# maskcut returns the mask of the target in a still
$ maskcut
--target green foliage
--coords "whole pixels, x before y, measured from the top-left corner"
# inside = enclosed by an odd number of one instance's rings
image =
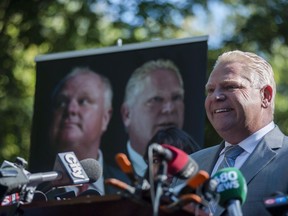
[[[247,11],[243,14],[239,13],[235,15],[236,27],[236,31],[233,37],[228,41],[226,41],[226,46],[234,48],[243,48],[247,50],[255,51],[260,52],[269,52],[271,55],[273,52],[272,48],[275,41],[281,41],[282,45],[288,45],[287,34],[288,24],[287,19],[288,21],[288,1],[280,0],[263,0],[253,1],[244,0],[240,1],[235,1],[239,4],[234,4],[234,10],[240,7],[245,7]]]
[[[93,48],[98,47],[115,45],[118,38],[123,38],[124,43],[128,43],[154,39],[175,38],[177,33],[184,30],[177,29],[177,25],[173,19],[175,15],[180,16],[184,13],[188,13],[192,3],[178,4],[165,4],[161,1],[119,1],[116,5],[116,1],[70,0],[43,1],[37,0],[2,0],[0,4],[0,63],[0,118],[1,122],[0,133],[0,160],[13,160],[17,155],[28,159],[30,140],[30,133],[33,109],[33,100],[35,88],[35,64],[34,59],[37,54]],[[128,19],[129,15],[137,17]],[[139,22],[132,23],[135,20]]]
[[[193,13],[193,6],[203,7],[209,16],[208,1],[199,0],[195,1],[157,0],[136,0],[132,1],[126,0],[119,1],[113,0],[57,0],[53,1],[27,0],[1,0],[0,5],[0,116],[1,125],[0,130],[0,160],[12,160],[17,156],[28,158],[29,151],[31,123],[33,110],[33,101],[35,86],[35,66],[34,59],[36,55],[55,52],[110,46],[116,44],[117,38],[122,38],[125,44],[155,39],[165,39],[195,36],[205,34],[192,28],[191,22],[195,20]],[[224,2],[232,13],[225,20],[235,27],[233,37],[225,39],[223,47],[216,50],[209,50],[207,77],[217,57],[223,50],[240,49],[260,53],[270,61],[274,68],[279,91],[276,102],[275,119],[279,126],[288,133],[288,124],[286,100],[288,92],[286,75],[287,71],[288,5],[287,1],[279,0],[259,0],[255,1],[241,0],[228,0]],[[217,143],[220,139],[208,122],[206,130],[206,146]]]

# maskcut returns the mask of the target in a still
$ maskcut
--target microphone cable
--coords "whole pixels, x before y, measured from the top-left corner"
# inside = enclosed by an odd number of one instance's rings
[[[154,209],[155,209],[155,195],[154,184],[154,180],[153,163],[153,147],[152,149],[150,145],[148,148],[148,170],[149,176],[150,192],[151,202],[153,209],[153,214],[154,216],[158,214],[158,210],[156,210],[156,213]]]
[[[155,178],[153,170],[153,165],[154,167],[153,160],[153,156],[154,146],[152,145],[148,147],[148,167],[149,177],[150,189],[150,193],[153,210],[153,216],[158,216],[158,215],[160,204],[161,197],[163,193],[163,184],[167,179],[167,174],[168,166],[167,161],[162,159],[159,157],[161,160],[161,164],[160,165],[159,170],[157,170],[157,174],[156,179]],[[155,186],[155,182],[156,180],[156,189]]]

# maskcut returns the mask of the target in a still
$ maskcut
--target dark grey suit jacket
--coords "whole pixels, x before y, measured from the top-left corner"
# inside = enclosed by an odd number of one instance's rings
[[[103,172],[104,180],[110,178],[115,178],[129,185],[131,185],[132,184],[129,178],[120,168],[115,165],[112,165],[105,163],[103,167]],[[121,192],[121,189],[114,187],[110,185],[105,184],[105,194],[116,194],[119,192]]]
[[[240,170],[246,180],[248,189],[247,198],[242,207],[243,215],[246,216],[251,216],[262,215],[260,216],[270,215],[266,209],[263,200],[276,192],[281,192],[285,194],[288,192],[288,137],[283,134],[277,126],[273,130],[266,134],[249,157],[242,166]],[[199,164],[199,169],[204,170],[211,174],[220,152],[224,146],[224,141],[221,144],[201,150],[191,155],[191,157]],[[221,215],[225,211],[222,208],[222,211],[214,215]]]

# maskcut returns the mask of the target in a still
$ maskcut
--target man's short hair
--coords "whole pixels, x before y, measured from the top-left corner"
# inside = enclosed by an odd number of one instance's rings
[[[178,68],[171,60],[159,59],[157,60],[152,60],[145,63],[134,71],[130,77],[127,83],[125,91],[124,102],[125,102],[130,106],[133,104],[135,99],[140,91],[142,90],[143,86],[143,80],[148,76],[155,71],[159,69],[163,69],[171,71],[175,73],[178,78],[179,81],[182,88],[184,89],[184,86],[182,77]]]
[[[57,96],[62,89],[64,84],[70,79],[79,75],[86,74],[93,74],[98,75],[100,79],[104,85],[105,90],[104,94],[105,104],[105,108],[110,108],[112,107],[113,91],[111,83],[109,79],[105,76],[94,71],[87,67],[77,67],[73,69],[72,70],[72,71],[62,79],[58,85],[56,86],[54,92],[53,90],[52,98],[53,106]]]
[[[232,51],[226,52],[219,56],[215,64],[214,68],[218,65],[223,63],[236,62],[243,63],[244,67],[243,69],[247,72],[251,73],[253,77],[253,80],[251,80],[252,86],[253,87],[257,88],[261,88],[268,84],[268,85],[272,86],[273,91],[272,102],[271,106],[273,111],[275,106],[276,85],[274,77],[274,73],[272,68],[270,64],[263,58],[253,53],[249,52],[244,52],[239,50],[236,50]]]

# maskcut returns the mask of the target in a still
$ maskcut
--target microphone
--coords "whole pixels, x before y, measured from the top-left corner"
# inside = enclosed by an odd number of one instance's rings
[[[136,189],[138,191],[144,190],[145,191],[149,189],[150,189],[150,185],[146,179],[141,177],[134,173],[134,170],[132,165],[130,161],[127,156],[123,153],[118,153],[117,155],[116,153],[115,159],[122,172],[124,172],[128,177],[132,183],[132,184]]]
[[[201,197],[196,194],[187,194],[180,196],[178,200],[167,205],[164,205],[160,206],[162,210],[163,210],[170,213],[177,211],[181,209],[185,206],[191,203],[198,204],[202,204],[202,200]]]
[[[79,194],[78,197],[91,196],[101,196],[101,195],[97,190],[91,189],[87,189],[87,190]]]
[[[81,160],[80,163],[82,166],[89,179],[89,183],[93,183],[97,181],[102,175],[103,174],[103,170],[99,162],[96,160],[92,158],[88,158]]]
[[[22,196],[26,199],[21,201],[30,202],[33,200],[33,196],[36,188],[39,184],[46,182],[53,182],[44,188],[51,190],[51,187],[68,185],[77,184],[82,184],[90,182],[97,180],[102,173],[102,168],[100,172],[94,171],[92,174],[87,168],[86,161],[83,162],[84,167],[89,171],[89,177],[88,177],[81,164],[73,152],[66,152],[64,153],[59,153],[56,158],[54,169],[55,171],[32,174],[25,170],[23,166],[5,161],[2,165],[0,171],[0,194],[2,199],[6,196],[14,193],[21,192],[26,193],[26,196]],[[97,161],[92,159],[88,164],[92,164],[93,163],[95,167],[101,168],[99,164],[95,165]]]
[[[165,144],[158,144],[154,143],[148,148],[152,148],[156,154],[161,157],[168,162],[168,173],[172,175],[178,176],[178,177],[183,179],[187,179],[195,175],[198,171],[198,164],[188,155],[183,151],[171,145]]]
[[[127,156],[123,153],[118,153],[117,155],[116,153],[115,159],[118,166],[120,167],[121,171],[125,173],[129,178],[133,184],[134,185],[136,185],[138,183],[139,179],[139,177],[134,174],[133,166],[132,165],[130,161]]]
[[[67,152],[63,153],[58,153],[55,161],[53,171],[48,172],[44,172],[33,174],[28,174],[29,183],[28,181],[29,186],[33,186],[35,187],[44,182],[50,182],[41,190],[45,193],[55,187],[84,184],[90,182],[90,178],[88,177],[81,164],[78,160],[76,156],[73,152]],[[91,178],[94,178],[93,174]]]
[[[80,161],[80,162],[87,175],[89,179],[89,183],[93,183],[97,181],[102,175],[103,171],[101,166],[98,162],[98,161],[92,158],[87,158]],[[88,189],[78,195],[79,196],[99,196],[101,195],[100,192],[94,189]]]
[[[67,152],[63,153],[58,153],[55,161],[53,170],[54,176],[51,178],[44,178],[45,174],[41,173],[38,174],[40,178],[34,178],[35,183],[39,183],[47,181],[53,181],[53,186],[64,186],[78,184],[84,184],[89,182],[90,180],[84,170],[82,166],[73,152]],[[40,176],[44,174],[43,178]],[[37,174],[32,174],[35,175]]]
[[[54,188],[59,187],[63,187],[71,185],[79,185],[89,183],[93,183],[97,181],[102,175],[103,170],[101,166],[98,161],[92,158],[87,158],[80,161],[78,165],[81,165],[82,169],[78,172],[83,172],[87,177],[88,178],[80,182],[77,178],[76,181],[74,176],[70,174],[69,170],[65,165],[65,161],[63,162],[60,153],[57,158],[55,162],[54,169],[57,171],[48,172],[53,174],[56,178],[54,179],[41,179],[41,183],[47,181],[49,181],[48,185],[45,186],[40,189],[45,193],[46,193],[48,192]],[[37,176],[47,175],[47,173],[38,173]],[[60,176],[56,177],[57,176],[55,175],[60,174]]]
[[[276,216],[283,215],[281,216],[288,215],[288,195],[283,193],[284,192],[276,191],[268,197],[264,198],[264,203],[265,207],[269,212],[271,215]]]
[[[190,211],[192,206],[194,210],[200,210],[204,212],[204,211],[208,210],[206,209],[208,205],[207,200],[208,202],[211,200],[206,199],[207,197],[206,193],[208,193],[206,188],[207,182],[210,182],[210,178],[209,174],[205,171],[204,170],[200,170],[197,174],[188,179],[187,179],[185,183],[174,188],[173,193],[174,197],[172,197],[173,202],[165,207],[165,209],[171,211],[169,212],[175,211],[180,209],[184,209],[188,208],[187,204],[193,204],[189,207]]]
[[[205,183],[205,182],[209,180],[210,176],[209,175],[206,171],[202,170],[200,170],[197,174],[188,179],[184,185],[181,189],[179,193],[180,194],[195,193],[195,190]]]
[[[151,188],[150,190],[153,207],[153,215],[157,215],[160,202],[160,198],[162,195],[165,188],[163,188],[163,180],[167,180],[167,173],[178,177],[183,179],[187,179],[195,175],[198,170],[198,166],[196,162],[191,158],[183,151],[171,145],[165,144],[160,144],[154,143],[149,146],[148,150],[149,172],[149,177]],[[155,178],[152,171],[153,165],[151,160],[152,154],[155,154],[161,158],[162,162],[158,172],[155,190],[154,192],[154,186],[153,179]]]
[[[245,202],[247,194],[247,186],[246,181],[244,177],[241,172],[237,169],[232,167],[228,168],[225,168],[218,171],[217,172],[213,177],[218,183],[217,187],[217,191],[220,195],[219,205],[225,208],[227,208],[227,210],[230,216],[241,216],[243,215],[241,207],[241,205]]]
[[[11,163],[11,166],[7,165],[3,167],[3,163],[0,170],[0,201],[2,202],[6,195],[9,194],[15,193],[20,191],[24,185],[28,184],[29,180],[27,176],[28,171],[24,170],[24,168],[20,166]],[[5,164],[7,164],[11,162],[4,161]]]
[[[214,179],[209,176],[208,172],[204,171],[205,170],[200,170],[196,175],[187,180],[185,184],[183,185],[178,185],[182,187],[176,187],[175,186],[174,191],[179,191],[177,195],[181,195],[191,193],[196,193],[196,192],[201,195],[202,199],[204,198],[205,201],[209,202],[213,200],[219,200],[219,194],[215,191],[217,190],[218,182]]]
[[[218,183],[215,179],[209,178],[209,180],[205,181],[201,187],[201,192],[203,196],[207,202],[211,202],[216,201],[218,204],[219,198],[219,194],[217,193],[217,189]]]
[[[117,188],[121,190],[122,191],[127,192],[132,195],[134,195],[136,191],[136,188],[127,184],[126,183],[114,178],[110,178],[105,180],[105,184],[107,184]]]

